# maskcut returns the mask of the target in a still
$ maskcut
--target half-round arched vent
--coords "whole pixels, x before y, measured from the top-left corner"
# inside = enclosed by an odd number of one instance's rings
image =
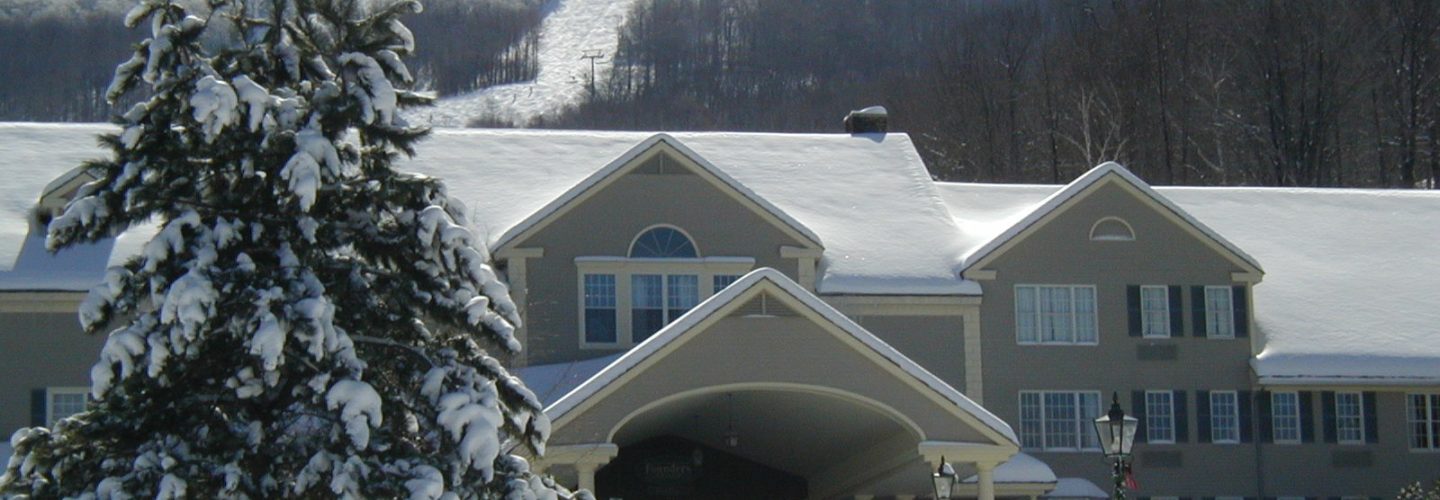
[[[698,258],[698,252],[692,240],[679,229],[668,226],[657,226],[642,232],[633,242],[628,255],[633,258]]]
[[[1135,234],[1132,227],[1125,221],[1117,217],[1106,217],[1097,221],[1092,227],[1090,233],[1090,239],[1093,241],[1131,241],[1135,240]]]

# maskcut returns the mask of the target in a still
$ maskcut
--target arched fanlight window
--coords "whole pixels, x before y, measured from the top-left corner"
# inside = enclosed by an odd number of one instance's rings
[[[697,249],[689,237],[679,230],[668,226],[658,226],[645,231],[636,238],[630,247],[630,257],[647,258],[694,258],[698,257]]]
[[[1117,217],[1106,217],[1099,220],[1092,226],[1090,234],[1090,239],[1096,241],[1131,241],[1135,240],[1135,234],[1131,226],[1125,221]]]

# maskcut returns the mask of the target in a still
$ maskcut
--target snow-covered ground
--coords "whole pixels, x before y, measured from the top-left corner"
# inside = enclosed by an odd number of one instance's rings
[[[412,122],[428,124],[435,127],[463,127],[471,120],[478,117],[488,117],[524,126],[534,118],[556,113],[567,106],[578,104],[587,96],[592,62],[582,57],[589,51],[602,53],[603,57],[595,61],[596,82],[604,82],[612,67],[610,63],[618,44],[618,31],[635,0],[552,0],[545,6],[548,13],[541,25],[538,52],[538,72],[536,80],[496,86],[439,100],[434,107],[409,111],[406,118]]]

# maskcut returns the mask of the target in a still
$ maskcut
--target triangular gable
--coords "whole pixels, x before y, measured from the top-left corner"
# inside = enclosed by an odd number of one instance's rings
[[[550,222],[577,206],[589,196],[602,190],[613,181],[640,166],[653,150],[659,149],[658,154],[671,153],[685,160],[679,163],[690,168],[784,232],[813,249],[822,249],[821,240],[813,231],[730,176],[673,137],[663,133],[652,136],[613,160],[502,234],[494,245],[496,252],[515,245],[537,232]]]
[[[673,344],[677,345],[701,325],[726,316],[761,294],[765,293],[838,335],[845,335],[861,344],[860,350],[879,362],[890,363],[906,376],[908,385],[930,393],[953,406],[965,421],[998,444],[1018,446],[1018,439],[1009,425],[824,302],[778,271],[770,268],[762,268],[751,272],[697,306],[634,348],[547,408],[546,413],[558,428],[599,400],[607,393],[623,384],[625,375],[653,364],[665,355]]]
[[[1251,273],[1262,274],[1263,270],[1258,261],[1163,196],[1118,163],[1106,162],[1096,167],[1045,199],[1033,210],[1011,227],[963,257],[962,272],[981,269],[1004,252],[1011,246],[1069,207],[1085,194],[1109,181],[1119,182],[1135,190],[1155,208],[1171,218],[1179,225]]]

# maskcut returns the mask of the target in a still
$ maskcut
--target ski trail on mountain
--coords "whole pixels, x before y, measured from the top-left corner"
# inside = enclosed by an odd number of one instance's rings
[[[542,22],[537,52],[538,73],[535,80],[494,86],[481,90],[440,99],[435,106],[406,112],[408,121],[438,127],[463,127],[471,120],[478,117],[488,117],[523,126],[535,118],[556,113],[565,107],[581,103],[587,95],[591,68],[590,60],[582,58],[587,50],[604,52],[595,67],[595,81],[604,82],[613,66],[609,63],[618,45],[618,32],[628,12],[637,0],[553,0],[546,8],[550,11]]]

